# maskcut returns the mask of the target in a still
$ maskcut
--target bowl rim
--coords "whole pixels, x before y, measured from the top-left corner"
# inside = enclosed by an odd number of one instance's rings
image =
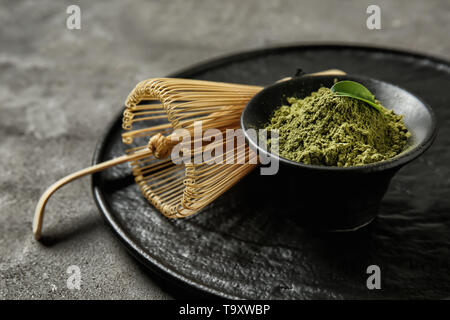
[[[418,157],[423,153],[431,146],[437,135],[437,123],[436,116],[432,108],[424,100],[403,87],[381,80],[369,77],[352,74],[346,75],[328,75],[316,76],[306,75],[278,82],[265,87],[254,96],[250,100],[245,107],[241,115],[240,124],[243,131],[245,139],[252,149],[264,154],[264,156],[273,158],[284,164],[291,166],[298,167],[308,170],[316,170],[334,172],[367,172],[382,171],[394,168],[398,168],[410,162]],[[303,81],[310,79],[325,79],[329,80],[334,78],[352,80],[360,82],[369,81],[376,82],[395,87],[408,93],[420,102],[425,108],[430,115],[431,121],[431,126],[429,131],[422,142],[414,147],[404,151],[400,154],[390,159],[386,160],[358,166],[341,167],[333,166],[312,165],[290,160],[272,153],[259,146],[247,133],[247,128],[244,124],[244,120],[249,111],[248,110],[250,105],[255,103],[256,100],[266,92],[275,88],[282,87],[291,82]]]

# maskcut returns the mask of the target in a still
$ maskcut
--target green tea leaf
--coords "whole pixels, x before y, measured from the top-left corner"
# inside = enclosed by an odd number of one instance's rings
[[[346,81],[340,81],[336,83],[331,87],[331,91],[335,93],[338,96],[344,96],[354,98],[365,102],[374,108],[382,114],[382,107],[375,102],[375,98],[373,94],[365,87],[361,84],[357,82],[345,80]]]
[[[340,93],[345,93],[360,97],[366,100],[370,101],[375,102],[375,98],[373,94],[365,87],[361,84],[357,82],[346,80],[344,81],[340,81],[334,84],[331,89],[333,92]]]

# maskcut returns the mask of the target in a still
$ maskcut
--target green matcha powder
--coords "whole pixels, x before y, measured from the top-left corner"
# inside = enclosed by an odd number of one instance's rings
[[[323,87],[304,99],[290,98],[286,99],[291,106],[285,105],[276,110],[266,129],[270,131],[275,129],[279,131],[279,155],[290,160],[308,164],[345,167],[363,165],[385,160],[395,156],[404,150],[410,134],[403,123],[402,116],[384,108],[382,114],[362,101],[353,98],[336,96],[330,89]],[[268,140],[269,149],[273,143],[273,138]]]

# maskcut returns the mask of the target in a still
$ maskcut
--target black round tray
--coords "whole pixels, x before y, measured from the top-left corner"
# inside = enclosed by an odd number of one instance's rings
[[[151,269],[167,276],[171,279],[221,297],[232,298],[268,299],[415,298],[445,298],[450,296],[450,106],[450,64],[437,58],[389,49],[348,45],[295,45],[247,52],[213,60],[170,76],[249,84],[268,85],[281,78],[293,75],[298,67],[309,73],[331,68],[340,68],[348,73],[372,77],[399,85],[419,96],[434,109],[441,128],[434,145],[421,157],[401,170],[394,178],[383,201],[379,217],[366,228],[354,233],[315,233],[304,230],[291,221],[296,209],[272,202],[268,199],[252,200],[265,185],[264,176],[259,176],[256,170],[197,215],[186,219],[171,220],[164,217],[148,203],[138,190],[128,165],[114,167],[93,176],[93,192],[98,208],[115,233],[138,260]],[[123,154],[125,149],[121,141],[121,113],[100,140],[92,163],[97,163]],[[381,269],[381,290],[369,290],[366,283],[368,276],[367,267],[375,264]]]

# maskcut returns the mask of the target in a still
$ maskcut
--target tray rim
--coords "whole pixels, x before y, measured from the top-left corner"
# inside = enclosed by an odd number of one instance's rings
[[[310,49],[319,50],[324,49],[380,51],[386,53],[409,56],[418,59],[426,59],[438,64],[443,64],[450,68],[450,60],[425,53],[392,47],[387,47],[363,43],[341,42],[299,42],[247,50],[234,53],[220,55],[188,66],[166,76],[176,78],[191,78],[197,74],[209,70],[220,67],[225,64],[240,61],[246,60],[272,53],[302,49]],[[100,214],[106,223],[131,255],[144,266],[149,270],[170,283],[185,288],[193,290],[198,290],[217,297],[227,299],[247,299],[239,295],[233,295],[220,291],[191,279],[179,273],[173,267],[168,266],[157,258],[151,256],[121,228],[120,224],[114,216],[113,211],[106,199],[100,184],[100,173],[92,174],[91,181],[91,189],[95,202]],[[123,108],[112,119],[104,130],[97,143],[94,152],[92,160],[92,165],[99,163],[104,151],[106,143],[112,133],[112,129],[122,122],[122,118]]]

